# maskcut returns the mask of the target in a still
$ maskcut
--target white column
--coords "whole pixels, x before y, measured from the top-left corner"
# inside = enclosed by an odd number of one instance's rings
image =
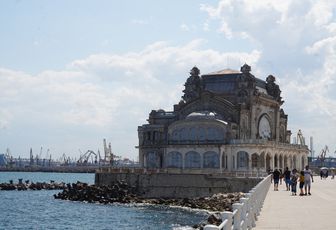
[[[248,171],[252,171],[252,154],[250,153],[248,153]]]
[[[270,166],[273,171],[274,169],[274,155],[275,154],[271,153]]]
[[[146,153],[144,153],[143,156],[143,161],[144,163],[143,164],[145,169],[147,166]]]

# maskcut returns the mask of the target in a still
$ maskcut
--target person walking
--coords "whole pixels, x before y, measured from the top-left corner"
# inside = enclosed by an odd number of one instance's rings
[[[335,175],[334,169],[331,169],[331,179],[334,179]]]
[[[304,171],[301,171],[300,174],[299,178],[299,182],[300,194],[298,195],[303,196],[304,194],[303,189],[305,182]]]
[[[312,172],[309,168],[308,164],[305,168],[304,173],[304,181],[305,195],[307,195],[307,189],[308,191],[308,195],[311,195],[311,183],[314,182]]]
[[[291,173],[289,169],[287,168],[289,167],[286,167],[284,173],[284,179],[286,186],[286,190],[289,191],[290,191],[291,179]]]
[[[290,175],[290,179],[291,189],[292,195],[296,195],[297,189],[297,182],[298,178],[297,171],[296,169],[293,169],[291,174]]]
[[[275,169],[273,172],[273,177],[274,187],[274,191],[278,191],[279,180],[280,178],[280,173],[278,169]]]

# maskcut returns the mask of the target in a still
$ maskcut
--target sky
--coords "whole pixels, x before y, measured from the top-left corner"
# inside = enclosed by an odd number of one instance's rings
[[[156,109],[173,110],[173,105],[180,101],[185,82],[192,67],[197,66],[203,74],[228,68],[238,70],[245,62],[252,67],[252,74],[264,80],[270,74],[275,76],[285,101],[283,108],[288,115],[288,127],[295,137],[300,128],[308,144],[312,135],[316,156],[326,144],[329,148],[329,156],[335,156],[336,144],[336,39],[336,1],[320,1],[270,0],[183,0],[104,1],[66,0],[53,1],[49,0],[11,1],[0,0],[0,154],[8,148],[14,157],[28,158],[30,148],[38,155],[42,146],[42,157],[46,157],[47,149],[55,160],[64,154],[79,159],[80,152],[103,150],[103,138],[110,142],[114,154],[136,160],[139,152],[135,147],[138,143],[137,127],[145,123],[151,110]]]

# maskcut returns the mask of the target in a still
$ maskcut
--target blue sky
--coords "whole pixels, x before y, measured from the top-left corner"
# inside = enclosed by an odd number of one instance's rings
[[[102,149],[102,139],[107,138],[116,154],[137,159],[137,126],[145,123],[151,109],[162,109],[172,110],[174,104],[180,100],[184,83],[191,68],[195,65],[204,73],[227,68],[238,69],[245,62],[252,66],[252,72],[258,77],[264,79],[270,74],[275,75],[285,101],[284,109],[289,115],[289,127],[295,135],[300,128],[308,141],[310,135],[314,137],[315,150],[318,154],[324,145],[328,145],[332,156],[336,148],[336,138],[332,131],[336,129],[336,96],[335,89],[336,59],[336,29],[335,14],[336,4],[331,1],[307,1],[303,4],[293,0],[279,1],[262,0],[258,1],[237,0],[209,1],[188,0],[183,1],[0,1],[0,153],[9,148],[14,156],[28,157],[31,146],[36,154],[42,145],[44,150],[49,149],[55,158],[64,154],[79,158],[79,151]]]

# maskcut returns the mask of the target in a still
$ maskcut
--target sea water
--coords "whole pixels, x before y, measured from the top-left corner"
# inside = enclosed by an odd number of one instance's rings
[[[133,229],[190,229],[192,225],[197,224],[206,219],[207,215],[205,212],[201,212],[180,208],[175,208],[164,206],[142,205],[109,204],[107,205],[68,201],[54,199],[53,195],[61,191],[59,190],[42,190],[38,191],[0,191],[0,229]],[[16,184],[19,178],[36,182],[50,182],[50,181],[71,183],[79,181],[91,184],[94,183],[94,174],[66,173],[6,172],[0,172],[0,183],[8,182],[12,179]]]

